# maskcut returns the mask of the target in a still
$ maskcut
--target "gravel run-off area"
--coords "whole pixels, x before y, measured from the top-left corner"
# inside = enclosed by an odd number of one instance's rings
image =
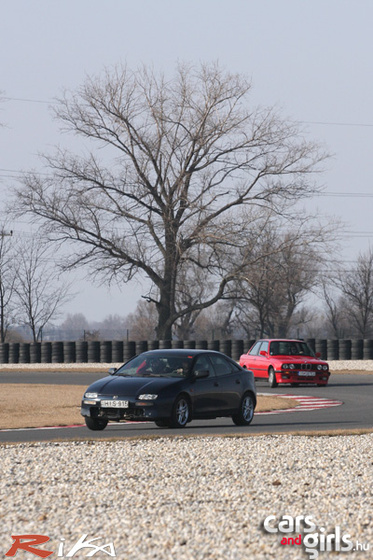
[[[348,535],[353,547],[366,549],[341,553],[319,552],[319,558],[372,558],[373,542],[373,506],[372,483],[373,459],[373,434],[351,436],[315,437],[277,435],[273,436],[165,438],[138,440],[20,444],[1,446],[1,544],[3,555],[13,543],[11,535],[41,534],[49,536],[51,540],[40,548],[56,552],[51,558],[57,557],[58,546],[63,542],[65,555],[84,533],[88,538],[103,537],[96,544],[114,543],[116,557],[126,560],[197,560],[201,559],[222,560],[315,558],[315,533],[320,542],[327,535]],[[276,516],[269,525],[276,527],[283,516],[310,516],[316,527],[307,553],[304,542],[307,532],[271,534],[265,531],[262,523],[270,515]],[[302,544],[280,544],[283,537],[299,538],[301,533]],[[87,551],[76,552],[75,558],[86,557]],[[34,557],[21,551],[16,554],[21,558]],[[332,546],[347,546],[338,538]],[[97,552],[96,558],[108,557],[107,553]]]
[[[314,436],[275,435],[239,437],[161,437],[139,440],[5,444],[0,447],[0,517],[1,551],[4,556],[13,543],[12,535],[47,535],[51,540],[39,548],[54,552],[49,558],[64,557],[83,534],[87,539],[102,537],[94,543],[99,546],[113,544],[116,557],[125,560],[243,560],[337,558],[366,560],[373,557],[373,434],[358,435]],[[270,533],[262,525],[269,515],[271,528],[276,528],[282,520],[282,528],[289,528],[291,518],[307,517],[316,526],[308,533],[309,526],[301,521],[300,531]],[[373,362],[360,361],[356,365],[351,362],[340,363],[340,370],[373,371]],[[98,559],[108,557],[109,546],[93,555]],[[16,557],[22,559],[37,558],[28,552],[18,551]],[[75,552],[74,558],[85,558],[91,549]],[[297,540],[281,545],[281,540],[289,537]]]

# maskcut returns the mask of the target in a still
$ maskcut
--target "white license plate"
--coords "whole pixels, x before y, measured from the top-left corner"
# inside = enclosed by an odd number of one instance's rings
[[[307,371],[299,371],[298,374],[300,376],[306,376],[311,377],[315,376],[315,372]]]
[[[104,408],[128,408],[129,406],[129,401],[119,400],[102,400],[101,403],[101,407]]]

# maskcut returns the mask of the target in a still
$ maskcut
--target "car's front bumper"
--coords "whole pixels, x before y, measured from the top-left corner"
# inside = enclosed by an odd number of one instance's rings
[[[328,371],[324,371],[320,372],[316,371],[281,370],[276,372],[276,378],[278,384],[283,383],[310,384],[325,385],[329,382],[330,372]]]
[[[81,415],[85,417],[98,418],[106,419],[110,421],[123,421],[127,420],[136,421],[153,421],[157,419],[170,417],[171,413],[172,403],[162,399],[158,399],[150,401],[144,400],[144,401],[128,399],[128,407],[122,408],[101,407],[101,399],[89,399],[83,398],[81,406]]]

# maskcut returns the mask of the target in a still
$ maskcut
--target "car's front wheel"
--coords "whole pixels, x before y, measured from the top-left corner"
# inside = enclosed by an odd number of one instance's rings
[[[181,428],[185,427],[187,423],[191,420],[190,416],[191,412],[190,402],[186,396],[180,395],[176,400],[173,407],[172,414],[170,421],[170,427],[175,428]]]
[[[102,419],[87,417],[85,417],[85,422],[87,427],[91,430],[97,431],[104,430],[108,424],[108,420],[106,419]]]
[[[155,423],[158,427],[169,427],[170,423],[166,420],[156,420]]]
[[[232,420],[236,425],[241,426],[249,425],[254,417],[255,404],[253,396],[249,393],[246,393],[243,397],[241,401],[240,406],[238,413],[232,416]]]
[[[275,372],[272,366],[269,370],[268,373],[268,382],[270,387],[273,388],[277,387],[278,384],[276,378]]]

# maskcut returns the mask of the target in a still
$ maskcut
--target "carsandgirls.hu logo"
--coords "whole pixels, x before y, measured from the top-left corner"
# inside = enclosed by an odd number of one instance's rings
[[[280,544],[284,546],[303,546],[305,551],[309,556],[310,560],[318,558],[320,552],[333,552],[368,551],[370,547],[368,543],[361,543],[357,540],[353,541],[349,533],[342,533],[340,526],[335,526],[333,530],[329,532],[323,527],[318,528],[312,517],[301,515],[294,517],[287,515],[283,515],[278,520],[275,515],[270,515],[263,521],[263,527],[266,532],[272,534],[280,534],[281,537]],[[295,534],[295,537],[286,536],[289,534]]]

